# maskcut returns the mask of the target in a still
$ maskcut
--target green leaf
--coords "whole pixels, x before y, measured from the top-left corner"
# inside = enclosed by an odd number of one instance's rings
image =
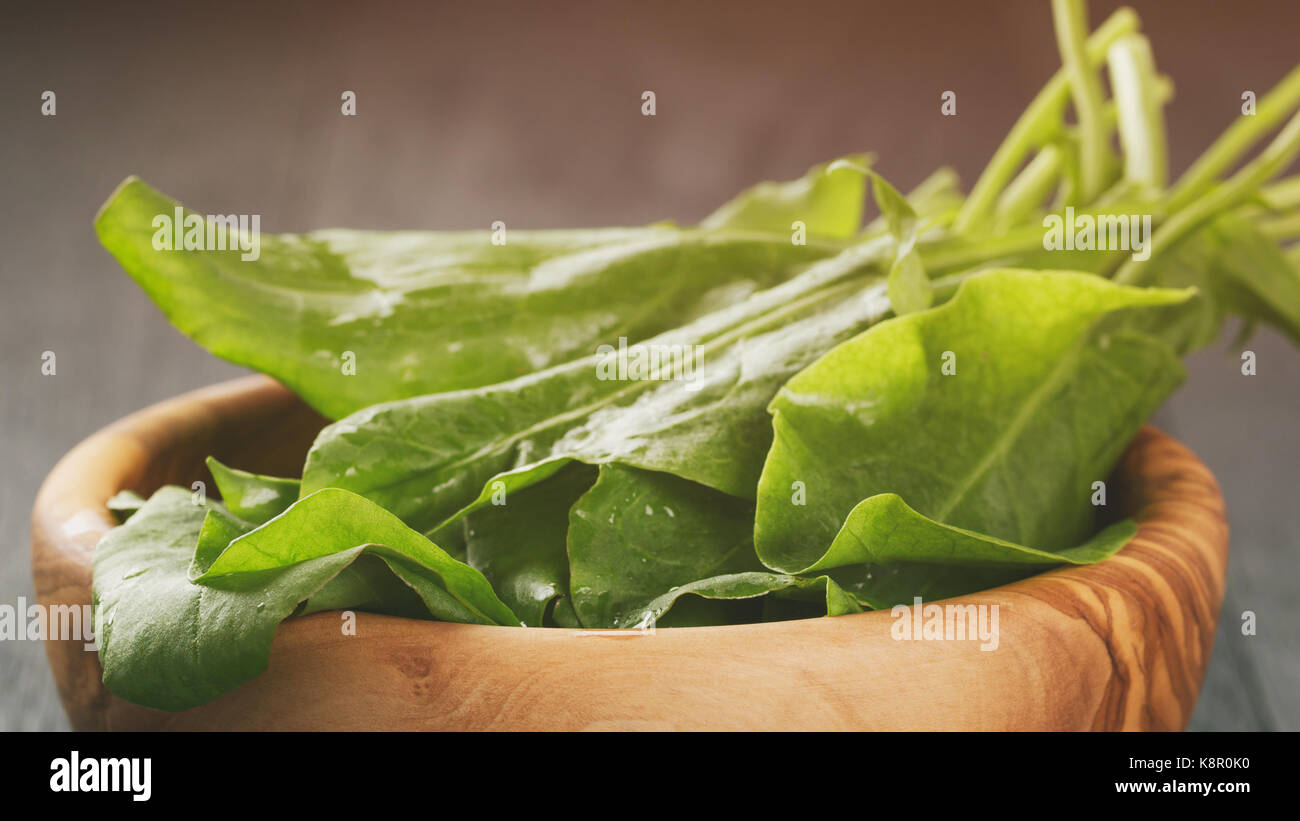
[[[1227,315],[1241,316],[1248,324],[1265,321],[1300,345],[1300,269],[1248,219],[1236,214],[1225,214],[1152,257],[1143,271],[1144,283],[1165,287],[1196,287],[1196,298],[1158,311],[1155,319],[1143,318],[1142,329],[1162,335],[1182,354],[1213,344],[1220,338]]]
[[[393,570],[385,559],[379,556],[363,553],[331,579],[300,606],[294,615],[301,616],[318,612],[355,610],[409,618],[428,619],[431,613],[421,596]]]
[[[571,629],[578,629],[582,627],[578,619],[568,594],[555,598],[549,617],[544,623],[549,626]]]
[[[901,315],[930,307],[933,301],[931,285],[916,245],[918,236],[919,218],[909,201],[883,177],[860,164],[847,160],[838,160],[831,168],[855,171],[871,179],[873,198],[896,245],[893,262],[888,273],[888,295],[895,314]]]
[[[133,490],[121,490],[107,500],[106,507],[117,519],[121,523],[128,519],[143,506],[146,500]]]
[[[794,246],[787,223],[776,234],[742,230],[694,230],[666,226],[566,231],[509,231],[498,245],[489,231],[444,232],[323,230],[301,235],[261,235],[257,259],[240,250],[155,250],[154,239],[166,226],[154,219],[197,216],[137,179],[126,180],[108,201],[94,223],[101,242],[179,329],[216,355],[277,377],[327,417],[338,418],[377,402],[496,383],[591,353],[599,342],[620,337],[641,340],[791,277],[803,266],[839,249],[820,240]],[[844,182],[837,175],[831,189],[814,192],[838,203]]]
[[[190,492],[177,487],[163,487],[123,525],[108,532],[94,553],[92,600],[99,620],[96,632],[105,685],[116,694],[132,702],[162,709],[181,710],[209,700],[259,674],[265,666],[248,657],[233,634],[213,647],[202,663],[195,649],[199,635],[198,615],[204,603],[203,589],[189,583],[187,573],[196,540],[209,506],[192,504]],[[293,604],[279,613],[274,603],[271,609],[256,607],[266,599],[261,590],[239,596],[220,596],[222,603],[252,614],[250,626],[242,615],[236,622],[243,631],[257,632],[268,621],[271,628],[291,612]],[[211,669],[204,666],[209,659],[218,661]]]
[[[815,166],[800,179],[785,183],[763,182],[748,189],[701,221],[700,227],[711,230],[750,230],[790,236],[796,220],[805,224],[807,236],[843,240],[853,237],[861,225],[865,180],[846,163],[865,165],[870,163],[869,155],[862,154]]]
[[[134,703],[165,710],[183,710],[208,701],[260,674],[265,669],[276,627],[302,603],[367,553],[378,557],[420,597],[427,613],[439,618],[485,623],[516,624],[513,615],[492,593],[486,580],[360,497],[341,491],[325,491],[298,503],[263,527],[238,536],[243,526],[215,502],[195,504],[188,490],[171,486],[160,489],[127,523],[107,533],[94,552],[93,601],[100,610],[98,637],[105,684],[115,694]],[[201,531],[207,531],[209,547],[233,535],[229,548],[196,553]],[[380,538],[392,543],[391,547],[371,543]]]
[[[928,602],[991,589],[1043,572],[1047,567],[1030,565],[946,564],[921,563],[905,561],[887,564],[868,564],[836,568],[825,573],[849,596],[866,608],[881,610],[900,604],[911,604],[916,596]]]
[[[880,494],[898,494],[912,510],[934,522],[1055,553],[1082,543],[1093,532],[1092,482],[1105,480],[1115,460],[1150,413],[1182,377],[1182,367],[1166,343],[1135,333],[1093,334],[1097,321],[1115,312],[1173,304],[1187,299],[1189,292],[1119,287],[1087,274],[1006,270],[970,277],[946,306],[884,322],[836,348],[789,381],[771,405],[775,437],[759,486],[755,536],[758,554],[768,567],[789,574],[829,566],[823,559],[858,502]],[[861,515],[870,523],[878,512],[872,502]],[[905,550],[888,552],[891,562],[909,557]],[[902,524],[896,507],[890,522]],[[932,531],[950,542],[951,532]]]
[[[1136,525],[1129,519],[1110,525],[1082,544],[1054,552],[1036,549],[974,531],[937,522],[916,512],[895,493],[881,493],[863,500],[853,508],[825,554],[803,572],[810,573],[861,564],[871,565],[874,572],[848,587],[858,599],[878,610],[909,601],[918,594],[928,599],[950,597],[1008,583],[1049,566],[1065,564],[1093,564],[1114,554],[1136,534]]]
[[[916,250],[912,249],[895,260],[888,277],[888,297],[895,314],[899,316],[926,309],[933,304],[933,291],[919,254]]]
[[[196,552],[192,582],[212,587],[240,586],[262,574],[343,554],[354,556],[362,550],[377,555],[424,599],[431,614],[440,620],[517,626],[519,619],[499,600],[482,573],[455,559],[419,533],[405,526],[396,516],[364,498],[346,490],[327,488],[300,499],[279,517],[232,540],[224,551],[214,557]]]
[[[223,504],[233,515],[256,525],[260,525],[280,514],[299,498],[300,481],[295,479],[272,477],[227,467],[213,457],[208,457],[206,463],[220,492]]]
[[[429,612],[415,592],[396,576],[383,560],[373,556],[361,555],[355,561],[341,569],[303,603],[297,611],[299,615],[328,610],[351,609],[427,619]],[[256,529],[259,525],[235,515],[222,505],[213,505],[203,522],[189,573],[190,579],[201,575],[234,540]]]
[[[569,465],[547,480],[512,493],[502,488],[496,504],[489,504],[463,518],[467,562],[484,574],[502,599],[527,627],[542,626],[548,607],[569,589],[569,565],[566,551],[570,508],[596,481],[596,470],[582,465]]]
[[[884,317],[890,309],[875,271],[890,242],[872,239],[834,258],[820,262],[796,278],[646,343],[643,350],[677,351],[690,357],[690,379],[618,379],[608,354],[597,355],[499,385],[375,405],[323,429],[309,453],[303,475],[302,493],[339,486],[366,496],[422,531],[445,523],[467,507],[487,505],[493,481],[502,481],[510,492],[547,477],[569,459],[595,464],[618,463],[677,475],[742,498],[752,498],[771,433],[764,409],[783,382],[830,347]]]
[[[680,597],[688,594],[708,599],[730,600],[755,598],[784,591],[808,591],[820,594],[824,601],[826,615],[841,615],[863,611],[862,607],[832,579],[824,575],[813,578],[807,578],[762,572],[743,572],[702,579],[682,585],[658,597],[645,606],[637,618],[636,624],[650,626],[669,611]]]
[[[814,572],[853,564],[914,562],[923,564],[1024,565],[1092,564],[1113,554],[1136,533],[1136,527],[1129,519],[1108,527],[1081,545],[1053,552],[1035,549],[962,528],[937,522],[916,512],[896,493],[881,493],[863,500],[854,507],[826,553],[804,572]]]
[[[1218,219],[1206,232],[1220,244],[1214,260],[1216,269],[1224,279],[1221,285],[1215,292],[1227,310],[1251,320],[1265,321],[1284,333],[1296,344],[1300,346],[1300,267],[1289,260],[1276,242],[1264,236],[1255,225],[1240,216],[1229,214]]]
[[[99,608],[100,622],[97,635],[105,685],[118,696],[138,704],[164,710],[182,710],[207,702],[263,672],[276,626],[293,611],[301,599],[350,559],[337,556],[328,568],[315,562],[291,567],[280,573],[265,574],[244,589],[215,590],[190,583],[188,572],[204,517],[216,503],[194,504],[189,491],[171,486],[160,489],[127,523],[107,533],[94,555],[93,603]]]
[[[874,173],[870,173],[874,198],[884,217],[897,244],[895,256],[888,275],[888,294],[891,305],[896,315],[903,315],[928,308],[933,302],[932,288],[916,245],[918,233],[918,216],[906,199],[882,177]]]
[[[890,234],[898,243],[902,251],[909,250],[915,243],[918,230],[918,216],[906,198],[891,184],[877,173],[864,169],[865,173],[871,178],[873,198],[886,222]]]
[[[671,475],[607,464],[601,467],[597,483],[578,500],[569,513],[568,548],[572,578],[572,601],[580,622],[587,627],[628,627],[638,621],[650,601],[676,588],[710,576],[762,569],[752,547],[753,504]]]

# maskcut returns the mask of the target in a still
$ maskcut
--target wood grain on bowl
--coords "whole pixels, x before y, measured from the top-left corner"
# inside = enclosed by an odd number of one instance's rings
[[[1182,729],[1195,705],[1222,601],[1228,536],[1223,499],[1210,471],[1183,446],[1150,426],[1132,442],[1112,480],[1110,499],[1139,521],[1139,535],[1117,555],[1099,564],[1058,570],[943,604],[998,605],[997,648],[985,651],[973,640],[895,640],[889,611],[788,622],[634,632],[483,627],[358,614],[356,636],[343,635],[338,614],[324,613],[286,622],[277,634],[267,673],[213,702],[182,713],[165,713],[128,704],[103,688],[97,657],[78,641],[48,641],[47,651],[62,700],[76,729],[434,730],[729,729],[759,730]],[[278,384],[264,377],[251,377],[197,391],[141,411],[101,431],[72,450],[51,473],[37,498],[33,519],[33,571],[41,604],[89,604],[92,550],[113,522],[103,503],[121,488],[148,494],[163,484],[208,480],[202,459],[210,453],[235,466],[282,475],[294,474],[323,420]]]

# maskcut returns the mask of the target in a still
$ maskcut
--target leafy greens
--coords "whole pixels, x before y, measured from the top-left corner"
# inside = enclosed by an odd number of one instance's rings
[[[556,231],[327,231],[263,237],[256,260],[232,250],[157,247],[158,216],[206,221],[137,179],[126,180],[94,221],[102,243],[179,329],[215,354],[274,376],[332,420],[307,453],[301,477],[266,477],[209,459],[220,502],[165,486],[146,501],[127,488],[107,503],[123,522],[96,549],[93,584],[105,685],[128,701],[177,711],[211,700],[265,670],[274,632],[286,617],[346,609],[476,624],[639,629],[835,615],[982,590],[1057,566],[1103,562],[1134,536],[1134,522],[1109,518],[1095,496],[1139,427],[1184,377],[1179,357],[1218,340],[1228,317],[1272,325],[1300,342],[1300,176],[1276,181],[1300,151],[1300,68],[1295,69],[1170,185],[1163,108],[1171,93],[1133,11],[1119,10],[1089,35],[1081,0],[1054,0],[1055,36],[1063,64],[1015,124],[967,196],[942,168],[904,196],[860,154],[817,165],[796,181],[756,184],[696,224]],[[1048,246],[1053,221],[1138,230],[1140,215],[1151,229],[1139,247]],[[878,215],[863,225],[868,187]]]

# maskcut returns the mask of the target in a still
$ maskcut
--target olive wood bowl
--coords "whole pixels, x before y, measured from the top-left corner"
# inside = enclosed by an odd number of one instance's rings
[[[277,634],[266,673],[212,702],[177,714],[127,703],[104,689],[97,656],[79,641],[46,641],[47,655],[72,727],[81,730],[488,730],[671,729],[694,730],[1171,730],[1184,728],[1196,702],[1222,603],[1228,535],[1223,498],[1211,473],[1187,448],[1150,426],[1133,440],[1109,485],[1111,503],[1140,522],[1138,536],[1115,556],[1097,565],[1063,568],[947,603],[999,605],[998,649],[981,652],[978,641],[893,640],[890,611],[783,622],[636,632],[486,627],[357,614],[356,636],[342,634],[338,613],[321,613],[284,622]],[[42,605],[90,603],[91,557],[100,538],[115,523],[104,502],[122,488],[148,495],[163,484],[209,480],[203,459],[211,454],[236,467],[294,476],[323,420],[280,384],[258,375],[219,384],[144,409],[89,437],[60,460],[37,495],[32,524],[32,564],[37,595]]]

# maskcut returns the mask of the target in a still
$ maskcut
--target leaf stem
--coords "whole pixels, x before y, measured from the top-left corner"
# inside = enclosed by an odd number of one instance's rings
[[[1032,150],[1049,142],[1060,131],[1062,114],[1071,90],[1063,67],[1052,77],[1025,110],[1004,139],[973,188],[954,224],[956,232],[967,233],[983,227],[988,220],[1000,193]],[[1086,46],[1086,58],[1088,66],[1100,66],[1110,46],[1118,39],[1137,30],[1139,18],[1131,8],[1121,8],[1111,15],[1088,40]]]
[[[1296,114],[1264,150],[1223,184],[1172,214],[1166,222],[1157,229],[1149,241],[1153,247],[1166,247],[1172,245],[1202,222],[1225,210],[1238,206],[1258,193],[1261,186],[1288,166],[1300,151],[1300,114]],[[1144,263],[1130,258],[1115,275],[1115,282],[1123,284],[1137,284],[1145,268]]]
[[[1275,210],[1282,211],[1300,206],[1300,174],[1279,181],[1263,188],[1260,193],[1262,198],[1269,207]]]
[[[1112,45],[1107,57],[1111,87],[1118,116],[1118,129],[1124,157],[1124,179],[1129,182],[1155,192],[1165,189],[1168,176],[1167,146],[1160,88],[1149,41],[1139,33],[1121,37]]]
[[[1206,191],[1220,175],[1230,168],[1260,139],[1286,118],[1300,103],[1300,66],[1297,66],[1258,103],[1253,116],[1240,116],[1193,164],[1181,177],[1171,191],[1169,205],[1170,211],[1177,211],[1186,206]]]
[[[1061,177],[1063,154],[1062,149],[1053,143],[1043,147],[1034,158],[1007,187],[999,200],[997,208],[997,225],[1000,232],[1015,226],[1042,204]]]
[[[1105,100],[1095,68],[1089,61],[1085,36],[1087,29],[1087,11],[1083,0],[1052,0],[1054,26],[1059,49],[1070,89],[1079,129],[1080,151],[1081,202],[1089,203],[1106,187],[1111,161],[1104,112]]]
[[[1259,223],[1259,229],[1262,234],[1280,241],[1292,239],[1300,239],[1300,211]]]

